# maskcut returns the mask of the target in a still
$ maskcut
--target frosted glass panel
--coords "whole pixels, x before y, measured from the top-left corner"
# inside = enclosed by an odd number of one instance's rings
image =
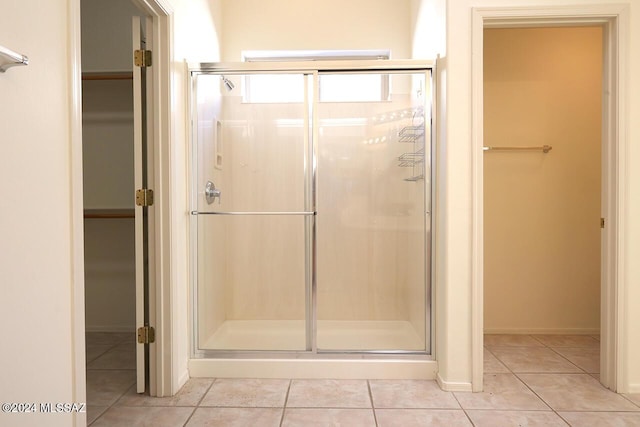
[[[317,206],[317,342],[320,350],[393,350],[424,351],[426,347],[426,282],[425,278],[426,242],[426,219],[425,164],[428,160],[427,134],[424,101],[424,75],[395,75],[392,79],[394,89],[390,102],[320,103],[318,107],[319,120]],[[344,76],[337,74],[332,76],[333,83]],[[345,79],[352,79],[354,75],[344,75]]]
[[[237,350],[302,351],[307,348],[306,324],[309,252],[305,235],[312,217],[304,214],[309,207],[309,190],[310,178],[306,172],[310,162],[309,135],[309,108],[302,103],[285,103],[292,97],[304,100],[309,78],[303,74],[277,75],[204,74],[196,77],[194,107],[197,112],[194,124],[195,142],[193,163],[197,169],[191,203],[198,212],[196,223],[197,255],[196,304],[197,308],[196,347],[197,351],[218,350]],[[217,192],[214,197],[207,197],[207,182]],[[251,89],[259,102],[248,102],[253,98],[246,97]]]

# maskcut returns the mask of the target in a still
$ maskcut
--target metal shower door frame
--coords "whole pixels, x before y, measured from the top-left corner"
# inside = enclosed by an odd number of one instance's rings
[[[191,219],[190,223],[191,251],[191,356],[197,358],[211,357],[236,359],[245,358],[317,358],[326,355],[341,355],[347,358],[433,358],[434,329],[433,320],[433,263],[434,221],[433,217],[435,188],[435,101],[435,77],[436,61],[410,60],[340,60],[334,61],[276,62],[249,62],[187,63],[191,85],[188,91],[191,118],[195,110],[195,76],[200,75],[300,74],[313,76],[313,88],[312,99],[308,99],[308,79],[305,79],[305,103],[308,109],[305,115],[307,130],[305,147],[310,152],[305,154],[310,171],[305,170],[305,212],[270,212],[262,214],[284,214],[305,216],[305,294],[306,301],[305,320],[306,349],[302,351],[286,350],[203,350],[198,348],[198,335],[197,314],[198,306],[197,273],[198,269],[197,250],[197,216],[204,213],[197,211],[198,190],[191,184],[190,193]],[[317,349],[317,253],[316,249],[317,187],[317,149],[318,133],[319,76],[324,73],[368,73],[396,74],[425,72],[425,80],[431,83],[431,95],[425,106],[430,114],[430,168],[429,185],[425,184],[425,192],[429,191],[428,205],[425,199],[425,319],[425,332],[429,333],[425,345],[425,351],[389,350],[342,350],[330,351]],[[197,151],[194,147],[198,124],[194,120],[190,127],[192,177],[197,170]],[[193,177],[192,183],[198,180]]]

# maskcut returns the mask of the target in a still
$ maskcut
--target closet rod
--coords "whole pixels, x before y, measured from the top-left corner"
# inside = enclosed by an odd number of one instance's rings
[[[542,145],[544,146],[539,146],[517,147],[511,147],[501,146],[503,147],[485,146],[483,147],[483,151],[542,151],[543,153],[547,153],[552,150],[553,147],[549,145]]]
[[[0,73],[4,73],[8,68],[19,65],[28,65],[29,61],[28,57],[24,55],[15,52],[0,45]]]

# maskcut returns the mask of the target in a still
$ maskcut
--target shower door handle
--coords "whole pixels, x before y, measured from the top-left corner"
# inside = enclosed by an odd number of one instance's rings
[[[218,203],[220,204],[221,198],[221,190],[217,189],[216,188],[213,182],[209,181],[206,183],[205,190],[205,197],[208,204],[212,204],[215,200],[216,198],[218,199]]]

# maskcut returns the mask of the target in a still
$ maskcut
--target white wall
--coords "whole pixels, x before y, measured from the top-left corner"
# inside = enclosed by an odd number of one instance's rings
[[[347,1],[333,0],[316,1],[312,0],[293,1],[277,0],[222,0],[223,16],[222,59],[226,61],[242,61],[241,51],[250,50],[380,49],[390,49],[392,59],[405,59],[411,56],[411,31],[410,0],[351,0]]]
[[[177,349],[173,356],[173,391],[176,392],[188,378],[188,370],[187,363],[190,356],[190,338],[191,325],[189,291],[190,282],[189,259],[189,216],[188,189],[190,184],[189,147],[189,111],[187,101],[187,69],[184,61],[220,61],[220,48],[221,8],[219,0],[170,0],[173,11],[173,56],[171,60],[171,106],[172,112],[170,157],[171,163],[169,178],[171,205],[171,258],[172,316],[174,316],[172,330],[173,348]]]
[[[448,382],[464,384],[471,383],[471,323],[472,213],[472,189],[471,149],[472,145],[471,118],[472,89],[471,84],[471,19],[473,7],[489,7],[558,6],[555,0],[520,1],[510,0],[448,0],[446,16],[442,15],[438,19],[446,19],[446,50],[440,70],[441,86],[440,109],[445,108],[446,116],[439,131],[440,141],[440,215],[438,232],[437,291],[438,331],[445,331],[438,338],[437,346],[440,376]],[[640,362],[640,340],[637,328],[631,327],[640,323],[640,311],[637,306],[640,296],[640,265],[631,261],[640,257],[640,223],[636,220],[640,215],[640,151],[636,142],[640,136],[640,123],[631,119],[623,132],[630,143],[627,151],[626,162],[629,173],[627,188],[623,190],[626,197],[627,234],[624,238],[624,251],[626,258],[626,267],[621,276],[627,286],[627,294],[622,296],[626,317],[620,339],[625,358],[629,361],[620,391],[640,391]],[[640,97],[628,95],[638,93],[638,80],[631,77],[640,75],[640,14],[636,9],[638,5],[631,1],[606,0],[584,1],[568,0],[562,3],[575,5],[602,4],[624,4],[631,8],[629,31],[624,37],[630,60],[623,72],[629,77],[625,103],[629,119],[640,115]],[[426,0],[426,4],[434,3]]]
[[[82,313],[82,275],[76,273],[83,268],[75,263],[78,249],[74,244],[82,234],[82,229],[72,229],[72,214],[81,215],[81,194],[72,192],[72,178],[78,177],[73,168],[82,166],[77,162],[78,147],[72,149],[70,124],[71,104],[69,32],[75,28],[68,15],[78,6],[74,0],[55,0],[44,2],[28,0],[19,2],[3,1],[0,17],[0,44],[30,57],[30,66],[11,69],[0,77],[0,180],[3,184],[0,207],[0,286],[3,292],[0,301],[0,333],[2,337],[0,402],[85,402],[84,379],[84,332],[74,330],[78,312]],[[69,414],[0,414],[0,424],[15,426],[73,426],[73,416]]]

